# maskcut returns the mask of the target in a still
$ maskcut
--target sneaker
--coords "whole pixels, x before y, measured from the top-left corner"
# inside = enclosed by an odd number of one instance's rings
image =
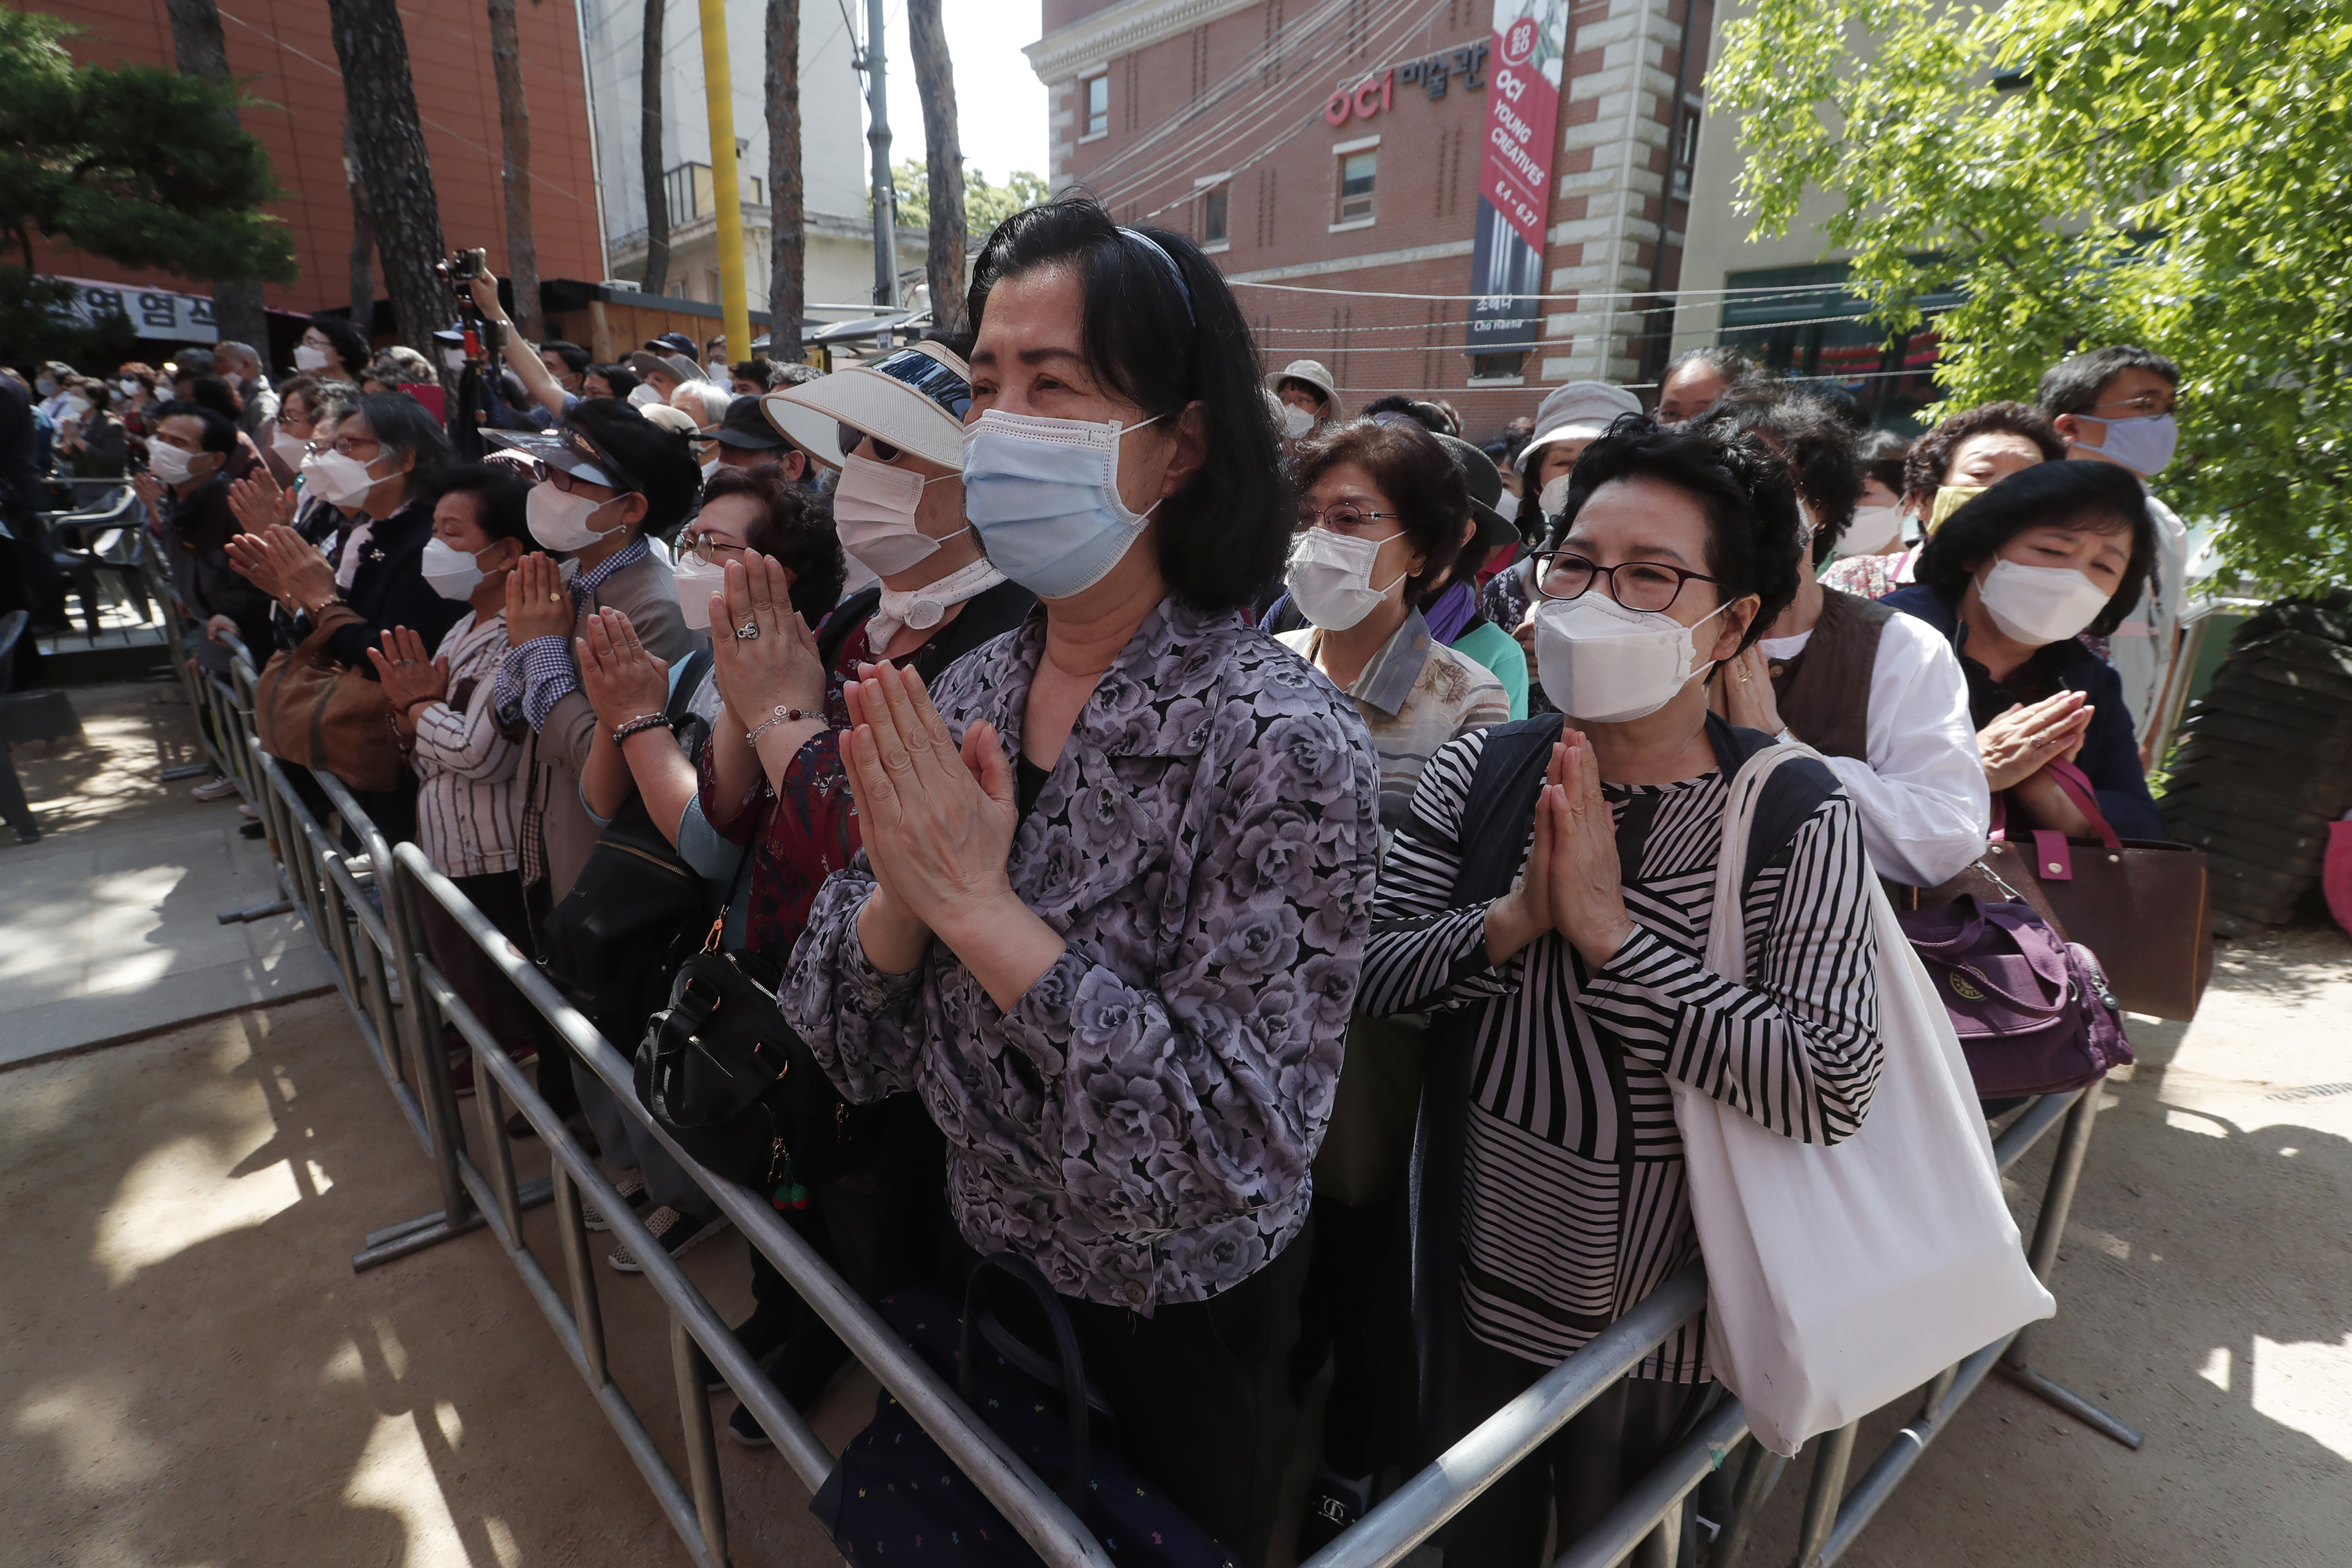
[[[225,775],[220,775],[192,789],[190,792],[194,799],[206,801],[220,800],[239,793],[239,786],[234,779]]]
[[[740,1404],[730,1416],[727,1424],[727,1434],[740,1445],[749,1448],[772,1448],[772,1441],[747,1406]]]
[[[723,1214],[708,1217],[690,1216],[666,1206],[655,1210],[646,1222],[647,1230],[673,1260],[712,1234],[728,1228],[730,1223]],[[615,1270],[625,1273],[642,1273],[643,1266],[625,1244],[614,1249],[607,1260]]]
[[[37,841],[42,835],[37,826],[28,824],[16,829],[17,842],[21,844],[28,844]]]
[[[249,802],[240,801],[236,809],[240,816],[249,821],[257,821],[259,814],[257,808]]]
[[[257,841],[264,839],[267,833],[266,824],[257,821],[241,823],[238,831],[240,837],[246,840]]]
[[[650,1198],[640,1173],[632,1171],[624,1173],[614,1180],[614,1186],[633,1210],[642,1211]],[[582,1203],[585,1228],[592,1231],[603,1232],[611,1229],[610,1221],[604,1216],[593,1199],[583,1197]]]

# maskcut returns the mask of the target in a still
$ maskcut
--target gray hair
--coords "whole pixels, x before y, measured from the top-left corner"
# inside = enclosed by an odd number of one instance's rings
[[[223,340],[215,344],[214,350],[215,369],[224,356],[233,356],[248,368],[249,373],[259,373],[262,368],[261,358],[253,348],[244,343],[233,340]]]
[[[389,450],[411,455],[413,461],[404,498],[412,500],[425,494],[426,486],[453,458],[451,444],[440,424],[422,403],[404,391],[368,394],[359,399],[353,411],[365,421],[374,438]]]

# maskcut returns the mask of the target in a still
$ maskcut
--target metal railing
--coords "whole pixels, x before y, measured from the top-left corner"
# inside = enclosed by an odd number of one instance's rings
[[[431,899],[654,1137],[1049,1564],[1109,1568],[1109,1556],[1068,1508],[760,1196],[698,1166],[635,1100],[631,1064],[413,843],[390,844],[331,772],[308,770],[331,810],[323,822],[285,765],[263,753],[249,724],[257,676],[248,653],[232,638],[226,677],[175,666],[210,730],[205,748],[257,809],[284,897],[223,920],[297,909],[333,966],[336,985],[404,1119],[436,1168],[443,1208],[370,1233],[352,1264],[364,1270],[481,1228],[496,1238],[691,1558],[700,1568],[724,1568],[726,1527],[710,1411],[697,1349],[730,1384],[813,1493],[837,1462],[579,1145],[572,1131],[422,947],[418,900]],[[1704,1266],[1694,1262],[1410,1479],[1302,1568],[1386,1568],[1400,1563],[1607,1390],[1706,1304]],[[1751,1444],[1738,1400],[1725,1396],[1594,1527],[1559,1553],[1554,1568],[1604,1568],[1630,1558],[1656,1568],[1689,1560],[1693,1492],[1746,1447],[1709,1562],[1732,1568],[1789,1461]],[[1904,1427],[1849,1494],[1844,1485],[1860,1422],[1819,1438],[1793,1568],[1835,1563],[1993,1369],[2133,1448],[2140,1434],[2025,1364],[2023,1332],[1974,1353],[1928,1384],[1918,1417]],[[688,1468],[682,1483],[611,1373],[582,1202],[593,1201],[669,1312],[671,1361]],[[1998,1166],[2005,1173],[2063,1118],[2065,1127],[2028,1256],[2046,1283],[2089,1142],[2097,1085],[2034,1101],[1994,1139]],[[470,1129],[460,1113],[441,1040],[445,1021],[467,1043],[475,1065],[476,1111]],[[506,1122],[509,1105],[546,1146],[551,1175],[538,1182],[518,1181]],[[544,1203],[554,1207],[561,1281],[524,1237],[523,1214]],[[176,650],[188,633],[163,591]]]

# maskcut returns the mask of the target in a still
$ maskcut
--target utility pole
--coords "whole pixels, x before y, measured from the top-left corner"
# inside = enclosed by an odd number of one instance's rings
[[[738,153],[732,117],[731,79],[727,44],[725,0],[700,0],[700,24],[716,210],[716,232],[722,310],[729,363],[749,360],[751,341]]]
[[[887,120],[884,41],[886,0],[867,0],[868,36],[860,64],[866,76],[871,156],[872,215],[875,253],[874,304],[885,311],[898,306],[895,225],[895,195],[890,165],[891,135]]]

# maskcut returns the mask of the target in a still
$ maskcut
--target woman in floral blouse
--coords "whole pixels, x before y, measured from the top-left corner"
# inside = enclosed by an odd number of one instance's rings
[[[1245,1563],[1264,1559],[1295,1413],[1285,1374],[1307,1262],[1311,1162],[1328,1120],[1367,927],[1378,852],[1375,759],[1360,719],[1328,681],[1242,620],[1240,610],[1281,568],[1292,526],[1244,319],[1214,267],[1175,234],[1119,228],[1090,198],[1065,198],[1009,219],[978,257],[971,302],[977,335],[964,465],[967,510],[992,562],[1045,601],[1024,624],[945,671],[933,693],[886,663],[847,689],[856,728],[846,752],[865,849],[818,894],[781,1004],[845,1092],[860,1100],[913,1087],[947,1138],[950,1206],[970,1253],[1017,1252],[1061,1291],[1093,1382],[1114,1407],[1129,1458]]]

